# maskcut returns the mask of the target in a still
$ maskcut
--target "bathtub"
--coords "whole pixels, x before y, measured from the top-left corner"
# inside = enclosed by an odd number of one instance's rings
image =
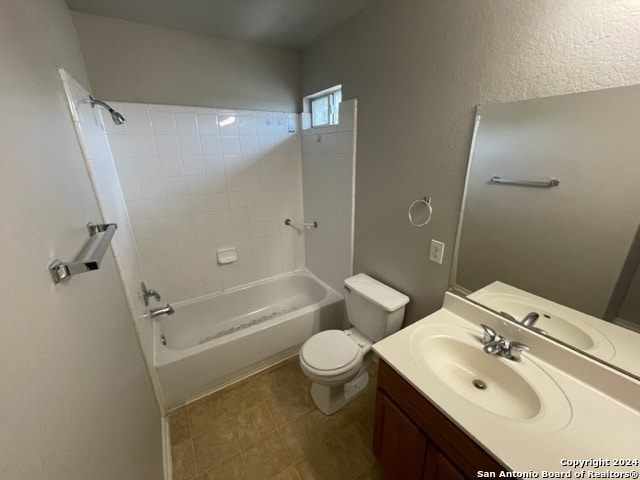
[[[155,324],[155,365],[167,409],[173,408],[277,362],[295,353],[306,339],[319,331],[344,327],[344,300],[340,295],[306,271],[300,271],[199,298],[174,304],[175,315],[158,317]]]

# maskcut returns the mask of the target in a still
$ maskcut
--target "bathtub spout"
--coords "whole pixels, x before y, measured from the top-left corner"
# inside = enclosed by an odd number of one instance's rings
[[[168,304],[166,306],[149,309],[150,317],[154,318],[158,316],[166,314],[167,315],[171,315],[175,312],[173,308],[173,307]]]

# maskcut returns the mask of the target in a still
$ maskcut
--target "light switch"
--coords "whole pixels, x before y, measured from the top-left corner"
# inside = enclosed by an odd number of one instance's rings
[[[429,260],[439,264],[442,264],[444,253],[445,243],[432,239],[431,242],[429,257]]]

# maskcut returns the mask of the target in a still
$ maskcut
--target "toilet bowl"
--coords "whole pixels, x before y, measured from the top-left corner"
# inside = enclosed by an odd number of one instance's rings
[[[301,347],[299,357],[301,369],[312,382],[310,391],[313,400],[320,411],[327,415],[333,414],[365,390],[369,379],[367,369],[373,360],[374,354],[371,348],[373,343],[398,330],[401,325],[408,297],[364,274],[359,274],[345,280],[345,300],[347,308],[347,316],[353,328],[346,330],[326,330],[312,336]]]
[[[299,357],[301,369],[313,383],[310,391],[313,401],[320,410],[327,415],[333,414],[360,393],[364,391],[368,383],[369,377],[366,371],[372,360],[371,342],[366,340],[357,332],[352,329],[347,331],[335,330],[327,330],[319,333],[310,338],[301,348]]]

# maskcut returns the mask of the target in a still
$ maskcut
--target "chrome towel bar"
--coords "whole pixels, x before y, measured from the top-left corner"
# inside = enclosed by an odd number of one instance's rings
[[[558,186],[560,182],[556,178],[551,178],[547,180],[536,180],[516,179],[504,178],[497,176],[493,176],[489,181],[489,183],[495,184],[512,185],[534,187],[543,188],[548,188]]]
[[[90,239],[75,260],[71,262],[63,262],[56,258],[50,263],[48,268],[54,282],[57,283],[70,276],[98,269],[117,227],[116,223],[106,224],[94,224],[90,222],[86,225],[89,231]]]
[[[299,227],[307,229],[314,228],[318,228],[318,224],[317,221],[304,223],[300,223],[292,222],[290,218],[289,220],[288,218],[284,220],[285,225],[295,227]]]

